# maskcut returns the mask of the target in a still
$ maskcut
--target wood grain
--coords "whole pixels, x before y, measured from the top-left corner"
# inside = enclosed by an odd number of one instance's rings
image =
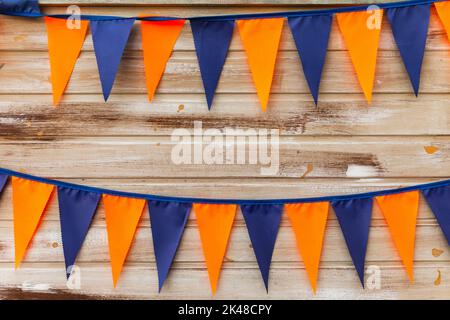
[[[305,271],[298,263],[273,263],[271,271],[269,292],[266,293],[259,270],[248,264],[233,264],[225,262],[222,270],[217,292],[214,298],[219,299],[292,299],[419,299],[423,297],[434,299],[446,297],[450,287],[447,280],[437,286],[433,284],[439,271],[443,274],[450,274],[448,263],[427,262],[417,262],[415,268],[415,284],[409,284],[403,267],[397,263],[378,264],[382,274],[381,289],[362,289],[355,271],[351,265],[339,266],[324,264],[319,272],[318,289],[317,295],[312,295]],[[67,289],[63,263],[43,263],[23,264],[19,270],[14,271],[12,263],[0,264],[0,280],[3,285],[0,290],[0,296],[4,299],[118,299],[122,298],[149,299],[211,299],[208,277],[203,263],[175,264],[160,294],[158,294],[156,267],[150,263],[140,264],[127,264],[122,272],[117,288],[113,289],[110,269],[107,263],[98,263],[80,264],[81,278],[80,289]],[[189,297],[185,294],[189,290]]]
[[[34,172],[42,176],[72,178],[80,177],[107,178],[168,178],[172,177],[185,178],[208,177],[262,177],[261,168],[270,166],[260,164],[236,164],[236,160],[231,164],[195,164],[191,155],[191,164],[183,164],[175,165],[171,158],[171,154],[176,142],[172,142],[170,137],[88,138],[53,140],[16,141],[8,139],[0,140],[0,161],[3,166],[19,171]],[[448,177],[450,148],[448,137],[394,137],[387,139],[380,137],[294,137],[286,136],[279,139],[279,169],[276,177],[301,178],[310,163],[314,168],[307,177],[359,177],[363,178],[376,177]],[[423,147],[429,145],[433,145],[439,148],[439,152],[432,154],[427,153]],[[27,159],[26,166],[16,159]],[[276,163],[275,156],[272,163]]]
[[[2,128],[0,136],[15,139],[39,138],[55,139],[59,137],[100,136],[159,136],[170,135],[175,128],[192,128],[196,120],[201,120],[204,129],[218,128],[269,129],[278,129],[281,135],[324,136],[337,136],[368,135],[372,136],[393,135],[405,136],[430,135],[450,135],[449,94],[422,94],[417,98],[410,94],[375,94],[369,107],[362,94],[321,94],[318,106],[314,105],[310,94],[272,94],[270,109],[263,114],[254,94],[219,94],[215,95],[213,109],[208,112],[204,94],[165,94],[159,93],[150,104],[145,94],[113,94],[106,105],[101,94],[68,94],[63,97],[63,101],[56,109],[52,104],[52,95],[4,95],[0,103],[0,121]]]

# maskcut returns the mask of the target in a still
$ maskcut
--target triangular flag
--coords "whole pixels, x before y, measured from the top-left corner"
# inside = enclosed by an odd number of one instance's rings
[[[270,266],[274,248],[279,228],[279,226],[283,209],[283,205],[241,205],[241,209],[245,220],[254,251],[259,267],[267,292],[268,290],[268,285]]]
[[[15,267],[18,268],[33,237],[36,231],[42,216],[46,208],[54,189],[53,185],[28,180],[13,176],[12,179],[14,228],[15,252]]]
[[[370,223],[372,215],[373,199],[371,198],[363,198],[359,199],[341,200],[331,202],[337,217],[347,245],[348,249],[362,285],[364,288],[364,274],[365,260],[368,240]]]
[[[450,40],[450,1],[447,1],[443,2],[435,2],[434,4],[439,17],[446,31],[449,42]]]
[[[235,22],[231,20],[217,21],[191,20],[190,22],[195,44],[196,52],[206,96],[208,107],[210,110],[214,96],[227,55],[233,32]]]
[[[63,94],[68,83],[83,45],[89,22],[86,20],[80,20],[80,28],[69,28],[68,21],[69,20],[49,17],[45,17],[48,39],[48,47],[50,59],[51,78],[53,93],[53,102],[56,106],[59,103],[60,99]]]
[[[438,187],[426,189],[422,191],[423,194],[427,202],[435,216],[450,246],[450,186],[444,186],[442,187]]]
[[[128,19],[102,20],[94,20],[90,21],[93,43],[103,92],[104,100],[107,101],[111,91],[122,57],[127,41],[135,20],[136,19]]]
[[[332,15],[320,15],[316,16],[294,17],[288,19],[289,26],[293,35],[298,52],[301,60],[304,73],[311,93],[315,103],[317,106],[319,88],[323,67],[325,60],[332,21]]]
[[[135,232],[139,221],[146,203],[146,200],[140,199],[128,198],[110,195],[103,195],[103,201],[105,209],[105,216],[108,238],[114,287],[116,287],[118,279],[127,256],[132,242],[134,238]]]
[[[149,201],[148,206],[151,224],[153,243],[158,272],[159,286],[159,290],[161,290],[174,258],[182,236],[191,208],[191,204],[189,203],[168,202],[160,201]]]
[[[412,283],[414,280],[413,269],[414,253],[416,230],[416,221],[418,212],[419,198],[419,191],[411,191],[402,193],[375,197],[376,200],[385,218],[395,245],[406,269],[409,278]]]
[[[166,67],[167,62],[172,54],[173,48],[184,25],[185,21],[183,20],[170,20],[166,21],[141,21],[142,44],[147,88],[149,102],[153,99],[155,93]]]
[[[5,187],[9,177],[8,175],[0,174],[0,196],[4,188]]]
[[[366,100],[370,103],[372,99],[372,94],[375,74],[381,24],[383,10],[373,10],[373,12],[368,12],[364,11],[340,13],[336,15],[339,27],[342,34],[349,53],[359,81],[365,96]],[[369,24],[369,14],[375,16],[379,23]]]
[[[61,231],[67,277],[69,277],[71,272],[70,267],[74,265],[76,258],[85,238],[100,199],[100,194],[78,190],[66,187],[57,187],[60,216]]]
[[[208,271],[212,293],[215,294],[223,260],[227,248],[229,237],[236,212],[237,205],[219,204],[193,204],[193,209],[195,213],[198,226],[204,254]]]
[[[394,38],[407,71],[416,96],[418,95],[421,71],[424,53],[428,30],[430,14],[430,4],[420,5],[386,9],[386,13],[391,26]]]
[[[317,202],[313,203],[285,204],[285,210],[290,220],[296,237],[297,246],[304,262],[308,277],[314,293],[316,293],[318,273],[326,224],[329,208],[329,202]]]
[[[267,107],[275,66],[284,19],[282,18],[271,18],[269,19],[261,19],[239,20],[236,22],[238,26],[240,36],[247,56],[253,79],[261,105],[263,112]]]

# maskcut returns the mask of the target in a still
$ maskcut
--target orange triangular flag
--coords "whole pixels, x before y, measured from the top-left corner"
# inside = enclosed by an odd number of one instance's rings
[[[229,237],[236,212],[237,205],[213,204],[193,204],[193,208],[195,213],[207,267],[209,276],[212,293],[215,294],[222,263],[227,247]]]
[[[73,29],[69,28],[68,21],[64,19],[45,17],[48,39],[48,47],[50,59],[51,77],[53,92],[53,101],[56,106],[59,102],[61,97],[64,92],[72,73],[83,44],[86,35],[88,24],[88,20],[81,20],[79,26],[73,26]]]
[[[449,42],[450,40],[450,1],[447,1],[443,2],[435,2],[434,4],[439,17],[446,31]]]
[[[401,193],[376,197],[376,201],[380,208],[386,220],[396,247],[406,269],[406,270],[411,283],[414,279],[413,270],[414,252],[416,229],[416,221],[418,212],[419,198],[419,191],[412,191]]]
[[[46,208],[54,189],[53,185],[46,184],[20,178],[12,176],[12,178],[14,229],[15,251],[15,267],[18,268],[33,237],[36,231],[42,216]]]
[[[108,195],[103,195],[103,201],[105,209],[105,217],[107,229],[109,248],[111,263],[114,287],[116,287],[119,276],[133,240],[137,226],[145,206],[146,201],[142,199],[137,199]]]
[[[238,20],[237,24],[240,36],[243,43],[250,67],[253,79],[262,108],[264,112],[267,107],[273,76],[284,19],[282,18],[273,18],[269,19]]]
[[[171,20],[169,21],[141,21],[142,42],[146,80],[149,102],[153,99],[154,95],[165,69],[167,62],[171,55],[174,46],[185,22],[184,20]]]
[[[296,238],[297,246],[304,263],[314,294],[316,293],[318,274],[326,223],[329,209],[329,202],[316,202],[314,203],[285,204],[285,209],[293,228]]]
[[[349,12],[336,14],[340,30],[349,53],[359,81],[367,101],[370,103],[372,98],[372,92],[374,83],[377,55],[383,10]]]

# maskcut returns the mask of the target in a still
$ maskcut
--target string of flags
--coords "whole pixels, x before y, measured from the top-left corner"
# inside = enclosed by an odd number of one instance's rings
[[[314,102],[318,103],[322,72],[325,60],[333,17],[335,16],[356,73],[357,78],[367,101],[371,103],[379,41],[383,14],[387,16],[396,43],[415,94],[419,93],[421,70],[430,17],[430,9],[433,4],[450,40],[450,1],[434,0],[417,0],[380,4],[322,10],[281,12],[253,14],[179,18],[150,16],[128,17],[79,15],[80,25],[75,28],[68,26],[67,19],[74,19],[67,15],[45,15],[40,13],[35,0],[18,0],[22,2],[30,1],[34,5],[27,9],[20,7],[13,9],[0,5],[0,14],[35,18],[44,17],[47,30],[54,105],[59,103],[71,76],[86,36],[87,30],[90,26],[104,100],[108,101],[132,27],[137,19],[141,21],[142,44],[147,89],[149,101],[153,99],[175,44],[186,21],[190,23],[208,108],[212,107],[214,96],[226,59],[233,32],[237,27],[247,58],[256,91],[263,111],[267,108],[282,30],[286,18],[296,45],[304,74]]]
[[[14,227],[15,265],[18,269],[53,195],[57,194],[60,216],[61,232],[67,277],[68,278],[100,202],[104,205],[107,235],[114,288],[116,286],[141,217],[147,210],[149,215],[160,291],[166,279],[180,243],[190,212],[194,212],[199,232],[212,292],[216,292],[222,264],[227,248],[229,238],[238,205],[241,209],[264,284],[268,291],[269,271],[281,218],[284,213],[288,216],[313,292],[317,291],[317,283],[321,254],[328,214],[332,207],[340,225],[348,250],[362,285],[364,288],[364,269],[372,212],[374,202],[380,208],[387,224],[394,244],[403,263],[410,281],[414,280],[413,270],[416,227],[420,195],[421,193],[434,214],[450,246],[450,180],[394,189],[359,194],[310,198],[255,200],[182,198],[123,192],[74,184],[48,179],[0,168],[0,194],[11,179]]]

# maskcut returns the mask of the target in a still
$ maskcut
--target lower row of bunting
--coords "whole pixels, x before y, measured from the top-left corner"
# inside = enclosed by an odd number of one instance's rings
[[[19,266],[55,190],[58,198],[62,238],[66,270],[70,270],[82,245],[100,201],[103,200],[114,288],[117,283],[142,213],[148,205],[160,291],[168,274],[184,231],[191,209],[195,212],[212,291],[215,293],[231,230],[237,209],[237,204],[215,204],[149,200],[92,192],[11,176],[14,226],[15,256],[15,267]],[[350,254],[361,282],[364,288],[364,266],[374,199],[381,209],[409,278],[412,283],[416,225],[419,203],[419,189],[406,192],[378,196],[303,203],[269,204],[240,204],[255,255],[266,289],[268,289],[269,271],[282,213],[286,212],[295,234],[297,245],[305,266],[312,289],[316,293],[319,266],[326,223],[330,205],[334,210],[341,228]],[[421,190],[450,244],[450,186],[445,185]],[[4,188],[10,176],[0,174],[0,193]]]

